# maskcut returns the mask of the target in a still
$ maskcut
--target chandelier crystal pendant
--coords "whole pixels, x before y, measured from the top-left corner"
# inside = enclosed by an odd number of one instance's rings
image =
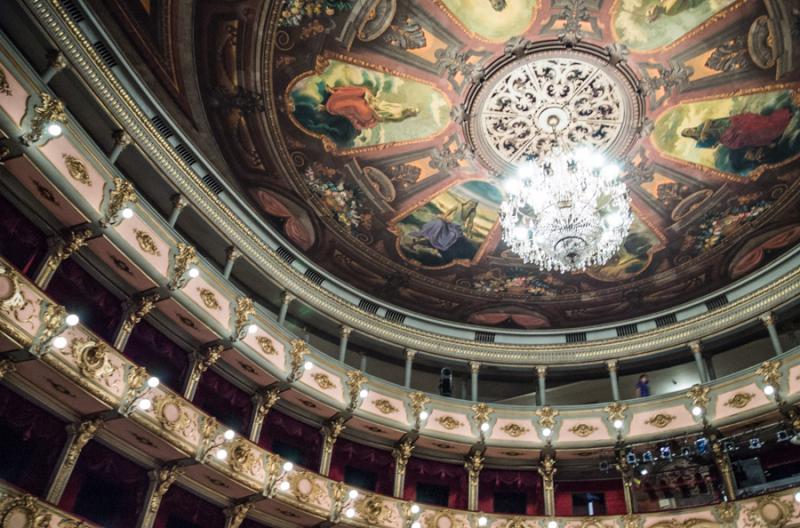
[[[617,253],[627,235],[632,219],[627,188],[620,178],[620,169],[614,164],[608,163],[602,154],[587,148],[580,148],[568,153],[557,146],[548,153],[520,166],[517,175],[506,183],[507,197],[501,206],[501,222],[504,240],[513,252],[520,256],[525,263],[532,263],[544,271],[573,272],[604,264]]]

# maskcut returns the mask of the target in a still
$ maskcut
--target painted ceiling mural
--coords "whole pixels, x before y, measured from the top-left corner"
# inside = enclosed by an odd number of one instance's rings
[[[195,62],[170,71],[194,70],[201,100],[186,105],[196,113],[202,107],[234,181],[251,202],[296,247],[337,277],[380,299],[431,316],[462,322],[514,328],[567,328],[612,321],[668,308],[719,288],[772,261],[800,241],[800,20],[791,0],[266,0],[196,1],[193,15],[194,49],[180,60]],[[529,148],[541,121],[555,105],[566,109],[576,140],[600,145],[623,166],[635,219],[621,250],[605,265],[574,274],[544,273],[511,254],[501,239],[497,215],[514,150]],[[513,115],[504,114],[509,93],[518,98]],[[172,2],[165,0],[158,7],[168,13]]]

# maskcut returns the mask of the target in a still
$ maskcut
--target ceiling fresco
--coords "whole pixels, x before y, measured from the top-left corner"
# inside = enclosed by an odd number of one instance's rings
[[[620,320],[677,305],[715,290],[765,265],[800,241],[800,210],[797,175],[800,164],[800,21],[792,0],[341,0],[225,1],[197,0],[192,14],[193,52],[183,54],[195,63],[168,69],[194,72],[201,100],[186,103],[196,114],[201,107],[237,187],[289,242],[335,276],[380,299],[423,314],[459,322],[515,328],[566,328]],[[574,144],[593,143],[622,165],[635,219],[621,250],[607,264],[574,274],[544,273],[513,255],[502,242],[497,210],[504,197],[504,182],[527,150],[546,140],[542,123],[556,108],[566,116]],[[171,1],[148,3],[168,13]]]

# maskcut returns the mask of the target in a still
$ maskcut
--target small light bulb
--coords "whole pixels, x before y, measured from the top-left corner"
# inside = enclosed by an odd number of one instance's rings
[[[68,326],[72,327],[78,325],[80,321],[79,316],[75,314],[69,314],[68,316],[67,314],[65,321],[67,325]]]
[[[293,463],[288,461],[286,462],[285,462],[283,466],[283,470],[286,472],[288,472],[292,471],[293,467]]]
[[[190,278],[195,278],[199,277],[200,273],[199,269],[196,267],[192,267],[188,270],[188,274]]]
[[[145,398],[138,401],[137,406],[140,410],[146,411],[150,409],[152,406],[152,401],[149,399]]]
[[[131,219],[134,215],[134,211],[130,208],[124,208],[121,212],[122,217],[125,219]]]
[[[258,326],[255,324],[250,324],[247,329],[247,333],[250,335],[251,335],[255,334],[258,330]]]
[[[58,137],[62,134],[63,130],[62,126],[60,124],[53,122],[55,123],[50,123],[47,128],[47,132],[50,136],[54,137]]]
[[[349,498],[354,500],[355,499],[359,496],[358,491],[354,489],[351,489],[348,494]]]
[[[552,520],[548,522],[547,527],[548,528],[558,528],[558,524],[556,521]]]
[[[282,491],[288,491],[290,487],[290,486],[289,482],[285,481],[284,481],[280,483],[279,488]]]
[[[411,526],[411,528],[421,528],[421,525],[419,521],[414,521]]]
[[[545,427],[542,431],[543,436],[547,437],[551,436],[552,432],[552,431],[549,427]]]
[[[58,336],[54,338],[53,343],[53,347],[57,349],[61,349],[65,348],[68,342],[66,338],[62,336]]]
[[[478,518],[478,526],[482,527],[486,526],[488,521],[486,517],[482,516]]]
[[[615,421],[614,419],[613,425],[615,429],[622,429],[624,425],[624,422],[620,419],[616,419]]]
[[[766,395],[769,396],[773,395],[775,392],[775,388],[771,385],[766,385],[763,390]]]
[[[233,440],[235,436],[235,432],[231,429],[229,429],[224,432],[223,436],[225,440],[229,441]]]
[[[218,460],[226,460],[228,456],[228,452],[225,448],[221,448],[216,451],[215,455]]]
[[[359,393],[359,397],[362,399],[366,398],[368,396],[369,392],[367,389],[361,389]]]
[[[800,492],[797,492],[794,496],[795,501],[799,503],[800,503]]]
[[[703,414],[703,409],[699,406],[694,406],[691,411],[693,415],[697,417]]]
[[[411,513],[413,514],[417,514],[420,512],[420,508],[419,505],[415,504],[413,504],[410,509]]]
[[[640,470],[640,474],[643,476],[647,475],[649,471],[648,472],[647,468],[643,468]]]
[[[419,416],[421,420],[425,420],[429,417],[429,413],[428,412],[423,410],[423,411],[420,412]]]
[[[150,376],[152,377],[148,378],[147,383],[148,387],[153,388],[159,387],[160,383],[160,382],[159,378],[155,376]]]
[[[483,422],[480,426],[480,430],[483,432],[485,432],[489,431],[490,427],[490,424],[487,422]]]
[[[313,369],[314,365],[313,362],[309,361],[306,361],[304,364],[304,368],[305,370],[309,370]]]
[[[356,513],[354,508],[348,508],[345,513],[345,514],[348,518],[352,518],[355,516],[355,512]]]

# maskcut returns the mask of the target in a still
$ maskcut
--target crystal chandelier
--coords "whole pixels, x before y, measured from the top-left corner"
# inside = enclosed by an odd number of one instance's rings
[[[520,166],[518,176],[506,182],[507,197],[501,206],[501,221],[504,242],[527,263],[532,263],[545,271],[569,272],[582,271],[591,266],[602,265],[615,255],[626,237],[632,218],[626,186],[620,179],[620,169],[615,165],[607,162],[600,153],[584,147],[568,153],[556,146],[551,152]]]

